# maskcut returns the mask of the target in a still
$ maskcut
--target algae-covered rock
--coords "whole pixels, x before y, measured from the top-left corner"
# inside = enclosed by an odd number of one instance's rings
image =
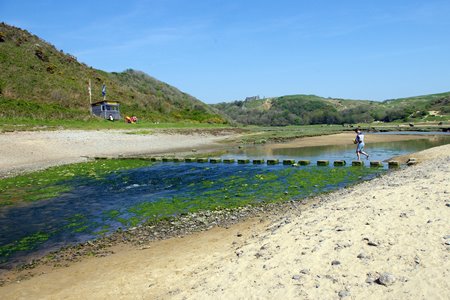
[[[383,167],[383,163],[380,161],[371,161],[370,163],[370,167],[376,168]]]
[[[318,160],[317,162],[317,166],[327,166],[329,165],[329,161],[327,160]]]
[[[398,161],[389,161],[388,163],[388,167],[391,168],[396,168],[400,167],[400,162]]]
[[[346,161],[344,160],[336,160],[338,161],[334,161],[334,166],[344,166],[346,165]]]
[[[238,159],[238,164],[247,164],[251,161],[249,159]]]
[[[226,163],[230,164],[235,162],[235,159],[231,158],[232,159],[223,159],[223,162]]]

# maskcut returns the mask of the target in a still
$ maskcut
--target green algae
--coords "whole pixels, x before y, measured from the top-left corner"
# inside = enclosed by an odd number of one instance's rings
[[[48,169],[14,177],[0,179],[0,207],[23,203],[50,199],[72,190],[72,186],[69,181],[78,178],[84,178],[100,180],[104,179],[107,175],[121,170],[137,168],[150,165],[151,163],[143,160],[127,159],[118,159],[116,160],[97,160],[90,162],[73,164],[48,168]]]
[[[234,208],[261,203],[269,203],[292,200],[299,200],[319,193],[331,191],[355,182],[367,176],[381,172],[368,168],[344,168],[314,167],[304,168],[291,168],[263,169],[252,176],[242,170],[231,175],[213,180],[200,180],[189,184],[189,190],[169,197],[164,197],[157,199],[144,199],[142,202],[120,212],[109,213],[112,218],[127,226],[133,226],[146,221],[153,222],[173,216],[207,210],[214,210],[228,208]]]
[[[39,245],[43,243],[48,240],[51,235],[48,233],[42,232],[38,232],[31,235],[24,237],[6,245],[0,246],[0,262],[4,261],[12,254],[19,251],[25,251],[35,249]]]
[[[136,226],[145,222],[156,222],[176,216],[208,210],[232,209],[252,205],[303,199],[310,196],[340,188],[381,172],[382,170],[371,168],[340,168],[309,166],[294,168],[289,166],[233,165],[221,165],[188,164],[184,167],[177,163],[162,164],[143,170],[137,170],[145,180],[137,184],[135,171],[121,173],[120,170],[144,167],[151,165],[149,161],[135,160],[102,160],[84,164],[70,165],[59,169],[49,170],[34,179],[16,178],[17,189],[31,189],[36,182],[36,190],[48,187],[61,187],[61,191],[70,191],[71,186],[99,184],[100,188],[111,186],[114,191],[124,190],[129,186],[150,183],[144,172],[162,172],[160,177],[157,173],[154,178],[163,189],[167,186],[172,188],[160,194],[146,193],[140,194],[138,202],[134,204],[126,204],[104,211],[99,211],[97,216],[83,215],[77,211],[70,217],[63,219],[58,230],[45,229],[14,241],[0,247],[0,262],[5,261],[16,251],[34,249],[47,240],[62,234],[99,236],[107,234],[119,225],[124,228]],[[53,190],[49,189],[47,195],[58,193],[58,189]],[[5,190],[10,192],[11,188],[2,182]],[[118,176],[106,176],[116,172]],[[45,195],[42,191],[36,195]],[[186,182],[177,186],[178,182]],[[48,197],[44,196],[34,201]],[[178,169],[172,170],[176,165]]]
[[[73,233],[79,233],[87,231],[88,229],[92,224],[86,216],[81,214],[76,214],[72,216],[68,218],[67,217],[68,224],[66,224],[63,228]]]

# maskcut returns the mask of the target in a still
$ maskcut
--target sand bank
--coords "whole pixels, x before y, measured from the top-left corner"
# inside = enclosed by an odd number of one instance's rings
[[[272,144],[266,146],[272,148],[270,149],[284,148],[320,146],[333,145],[340,145],[351,144],[355,138],[355,133],[351,132],[346,132],[337,134],[320,136],[310,137],[295,139],[286,143]],[[383,142],[390,142],[412,140],[419,139],[430,138],[430,136],[424,135],[401,135],[375,134],[366,134],[365,140],[368,144],[372,143]]]
[[[219,147],[218,142],[235,134],[231,132],[225,132],[220,135],[216,135],[204,133],[184,134],[166,134],[162,133],[146,134],[130,134],[126,131],[119,131],[107,130],[97,131],[75,130],[62,130],[58,131],[16,132],[0,133],[0,176],[41,169],[52,166],[86,161],[88,157],[101,156],[135,155],[144,154],[173,153],[198,149]]]
[[[296,299],[448,299],[450,295],[450,201],[450,144],[423,151],[415,156],[423,158],[421,164],[387,174],[370,181],[320,197],[320,203],[309,210],[297,205],[282,215],[274,215],[260,219],[253,219],[227,228],[218,228],[185,237],[156,242],[140,249],[124,246],[115,248],[115,254],[107,257],[85,259],[66,268],[38,269],[42,274],[25,281],[7,283],[0,291],[4,299],[111,299]]]
[[[26,171],[34,171],[57,165],[87,161],[88,157],[103,156],[133,156],[147,154],[174,154],[193,150],[210,150],[227,148],[222,142],[228,139],[232,140],[239,136],[236,132],[224,130],[218,134],[199,133],[187,134],[170,134],[164,133],[142,134],[129,134],[129,131],[106,130],[100,131],[74,130],[62,130],[58,131],[14,132],[0,133],[0,177],[9,176]],[[343,133],[331,135],[297,139],[286,143],[266,145],[271,149],[325,145],[332,145],[351,144],[354,137],[354,133]],[[382,141],[394,141],[424,138],[430,138],[421,136],[381,135],[370,135],[367,139],[367,143]]]

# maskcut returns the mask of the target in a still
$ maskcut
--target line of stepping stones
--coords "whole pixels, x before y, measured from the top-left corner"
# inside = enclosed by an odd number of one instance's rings
[[[221,163],[232,164],[237,162],[239,164],[258,164],[277,165],[281,163],[284,165],[299,166],[305,166],[311,164],[311,160],[301,160],[297,161],[292,159],[281,160],[275,159],[266,159],[268,160],[260,159],[245,159],[223,158],[225,159],[217,158],[188,158],[166,157],[153,157],[149,158],[144,158],[151,161],[156,162],[171,162],[202,163]],[[400,167],[400,162],[393,160],[388,162],[388,168],[396,168]],[[370,161],[369,164],[370,167],[384,167],[383,162],[379,161]],[[331,161],[327,160],[318,160],[316,162],[317,166],[329,166]],[[344,160],[337,160],[333,162],[333,166],[346,166],[347,162]],[[365,161],[352,161],[350,166],[365,166]]]
[[[281,160],[275,159],[267,159],[267,162],[263,159],[245,159],[223,158],[225,159],[217,158],[188,158],[166,157],[123,157],[119,156],[118,159],[136,159],[149,160],[153,162],[166,162],[207,163],[224,163],[231,164],[236,162],[239,164],[250,164],[248,163],[259,164],[276,165],[281,163],[284,165],[301,166],[311,165],[311,160],[301,160],[297,161],[292,159]],[[376,168],[385,166],[382,161],[370,161],[368,166]],[[397,168],[401,166],[400,161],[392,160],[388,162],[388,168]],[[330,166],[330,160],[318,160],[316,162],[317,166]],[[347,162],[344,160],[337,160],[333,162],[333,166],[346,166]],[[409,166],[417,164],[418,162],[416,158],[409,158],[406,164]],[[350,166],[365,166],[364,161],[352,161]],[[117,157],[94,157],[95,160],[112,159],[117,159]]]

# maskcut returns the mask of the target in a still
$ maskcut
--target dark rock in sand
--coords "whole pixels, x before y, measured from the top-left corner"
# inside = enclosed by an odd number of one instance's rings
[[[370,256],[363,252],[359,253],[361,254],[358,254],[357,258],[362,259],[370,259]]]
[[[396,278],[393,274],[385,272],[386,273],[382,273],[376,282],[379,284],[386,286],[390,286],[394,284],[396,282]]]
[[[333,260],[331,263],[331,265],[336,266],[336,265],[340,265],[341,263],[341,262],[337,260]]]
[[[338,296],[341,298],[349,297],[351,295],[349,291],[344,290],[340,290],[342,291],[339,291]]]
[[[371,284],[375,283],[378,279],[380,277],[378,273],[373,273],[369,272],[367,275],[367,278],[365,282],[369,284]]]
[[[366,243],[370,246],[374,246],[376,247],[380,245],[380,242],[377,241],[366,237],[367,238],[362,239],[368,242]]]
[[[300,278],[300,275],[293,275],[292,278],[294,280],[300,280],[301,276]]]

